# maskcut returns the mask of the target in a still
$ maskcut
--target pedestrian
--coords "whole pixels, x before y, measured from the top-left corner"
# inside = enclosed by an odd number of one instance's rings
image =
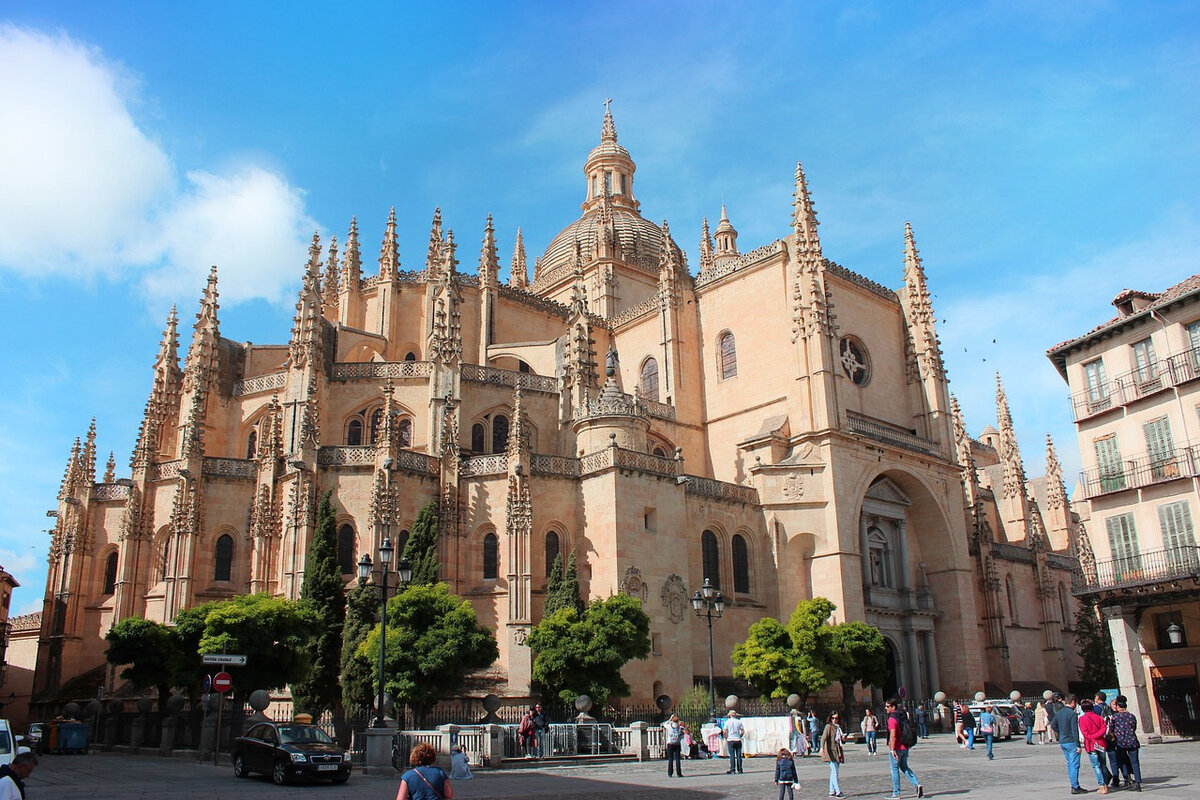
[[[921,739],[929,739],[928,726],[928,712],[924,706],[918,705],[915,711],[915,716],[918,729],[918,734]]]
[[[962,723],[965,742],[961,747],[970,750],[974,750],[976,721],[969,707],[964,706],[962,712]]]
[[[799,782],[795,763],[791,751],[781,747],[775,767],[774,783],[779,786],[779,793],[778,800],[784,800],[785,794],[788,800],[794,800],[794,793],[793,786]]]
[[[533,720],[534,709],[532,707],[523,715],[518,728],[518,735],[523,753],[525,758],[532,759],[537,747],[537,741],[536,726]]]
[[[726,774],[743,774],[743,763],[742,740],[744,732],[744,726],[737,711],[729,710],[727,720],[723,730],[729,757],[730,766]]]
[[[829,764],[829,797],[845,798],[841,790],[839,782],[839,772],[841,764],[844,763],[843,733],[840,723],[840,716],[838,712],[832,712],[828,718],[821,735],[820,745],[821,759]]]
[[[987,760],[994,760],[993,746],[994,738],[996,733],[997,721],[992,704],[986,704],[979,718],[979,733],[985,737],[986,742]]]
[[[451,749],[450,759],[451,765],[451,771],[449,777],[453,780],[472,780],[473,776],[470,770],[468,756],[459,745],[454,745]]]
[[[1107,765],[1105,737],[1106,723],[1097,706],[1092,701],[1085,699],[1081,701],[1080,706],[1084,713],[1078,718],[1083,750],[1087,755],[1099,787],[1096,792],[1103,794],[1109,791],[1108,785],[1112,777]]]
[[[1033,705],[1031,701],[1026,701],[1022,710],[1022,723],[1025,729],[1026,745],[1032,745],[1034,732],[1035,718],[1035,713],[1033,709]]]
[[[806,725],[804,715],[798,710],[793,708],[790,713],[791,729],[789,737],[789,745],[793,754],[803,757],[807,756],[809,749],[808,738],[806,734]]]
[[[664,727],[665,748],[666,752],[668,778],[677,773],[682,779],[682,765],[681,758],[684,729],[677,715],[673,714]]]
[[[30,751],[16,754],[10,764],[0,766],[0,800],[23,800],[25,793],[24,781],[28,778],[38,763],[38,757]]]
[[[966,740],[963,728],[963,713],[964,707],[961,703],[955,702],[953,706],[954,710],[954,728],[956,741],[962,749],[966,747]]]
[[[1110,787],[1116,787],[1119,783],[1120,767],[1118,751],[1112,725],[1115,712],[1114,708],[1108,703],[1106,692],[1098,691],[1095,696],[1093,707],[1094,712],[1100,714],[1104,721],[1106,726],[1104,738],[1107,767],[1110,778]]]
[[[1035,715],[1034,730],[1038,737],[1039,743],[1043,745],[1047,744],[1047,734],[1049,723],[1049,714],[1043,701],[1038,701]]]
[[[915,773],[909,765],[910,743],[915,740],[915,731],[910,735],[906,735],[912,728],[912,724],[907,718],[907,714],[900,707],[899,699],[893,697],[886,701],[885,708],[887,723],[889,757],[892,787],[891,800],[900,800],[900,775],[904,774],[916,789],[918,799],[924,796],[924,790]]]
[[[1061,696],[1057,693],[1053,693],[1051,700],[1047,703],[1047,712],[1048,720],[1052,720],[1065,706]],[[1058,741],[1051,726],[1048,731],[1048,735],[1052,741]]]
[[[1118,695],[1115,704],[1117,713],[1113,717],[1113,729],[1119,754],[1118,763],[1127,765],[1126,778],[1126,786],[1140,793],[1142,780],[1140,769],[1140,743],[1137,737],[1137,718],[1127,710],[1127,699],[1122,695]],[[1132,785],[1130,786],[1130,774],[1132,774]]]
[[[699,758],[699,747],[696,739],[692,735],[690,728],[687,724],[682,724],[683,735],[682,744],[682,752],[687,752],[687,759],[695,760]]]
[[[869,707],[865,712],[861,725],[861,730],[864,736],[868,754],[874,757],[877,753],[877,739],[878,719]]]
[[[1079,738],[1079,724],[1076,710],[1076,698],[1074,694],[1069,694],[1065,697],[1063,707],[1050,721],[1050,728],[1053,732],[1066,759],[1069,779],[1072,794],[1087,793],[1080,787],[1078,778],[1082,749]]]
[[[810,707],[806,719],[806,724],[808,729],[809,745],[810,752],[814,753],[818,751],[819,745],[820,721]]]
[[[425,742],[420,742],[413,747],[409,760],[412,768],[402,775],[396,800],[454,800],[454,791],[450,779],[440,767],[436,766],[437,754],[431,745]]]
[[[548,720],[543,710],[543,706],[539,703],[534,705],[534,712],[532,718],[535,736],[537,741],[536,749],[539,757],[544,757],[549,743],[547,733],[549,725]]]

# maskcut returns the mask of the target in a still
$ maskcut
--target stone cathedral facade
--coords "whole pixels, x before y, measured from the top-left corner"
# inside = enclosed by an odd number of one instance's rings
[[[639,597],[652,620],[652,655],[625,670],[636,701],[683,692],[707,672],[707,631],[690,608],[689,595],[709,577],[728,598],[725,617],[714,625],[718,677],[731,675],[729,652],[759,617],[788,617],[797,602],[820,594],[837,603],[836,620],[865,620],[882,630],[891,648],[889,692],[903,686],[909,697],[1067,685],[1076,667],[1069,634],[1076,535],[1052,445],[1048,477],[1027,480],[1002,388],[998,388],[998,427],[971,438],[949,390],[926,279],[910,227],[904,230],[903,284],[894,291],[825,258],[805,174],[797,164],[790,232],[743,253],[725,208],[712,232],[704,221],[695,273],[668,228],[644,217],[635,194],[635,164],[606,111],[599,144],[586,156],[583,213],[549,243],[530,271],[520,228],[505,283],[492,219],[486,221],[476,271],[460,271],[459,245],[436,211],[422,268],[401,269],[394,211],[387,221],[376,264],[365,265],[356,221],[343,242],[313,239],[289,339],[277,346],[240,343],[221,335],[216,267],[210,274],[181,364],[179,320],[172,308],[162,339],[129,477],[117,479],[113,459],[97,482],[95,424],[71,452],[59,498],[38,647],[34,700],[57,697],[73,678],[102,672],[105,631],[131,614],[165,622],[190,605],[247,592],[298,596],[319,497],[332,488],[338,512],[339,554],[348,584],[360,553],[375,551],[386,536],[402,543],[419,509],[433,499],[439,506],[442,577],[496,632],[501,656],[487,679],[501,695],[529,696],[532,655],[525,638],[541,616],[548,569],[556,554],[575,554],[588,598],[623,592]]]

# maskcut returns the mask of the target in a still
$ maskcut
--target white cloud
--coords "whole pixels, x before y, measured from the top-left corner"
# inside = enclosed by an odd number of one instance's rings
[[[230,303],[257,297],[276,302],[284,297],[283,287],[294,281],[304,263],[306,243],[316,225],[304,212],[303,192],[276,173],[252,163],[217,173],[194,169],[181,181],[171,158],[135,121],[136,84],[121,66],[106,61],[98,50],[61,34],[55,35],[0,24],[0,267],[31,276],[87,278],[97,275],[142,277],[152,299],[190,297],[201,289],[210,264],[220,268],[222,299]]]

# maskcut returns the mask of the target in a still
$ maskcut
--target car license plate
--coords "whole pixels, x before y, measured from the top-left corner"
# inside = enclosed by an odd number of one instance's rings
[[[317,766],[317,771],[336,771],[340,766],[336,764],[321,764]]]

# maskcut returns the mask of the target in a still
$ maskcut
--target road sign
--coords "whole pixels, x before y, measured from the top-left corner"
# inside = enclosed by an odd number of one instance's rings
[[[219,672],[214,677],[212,683],[212,689],[220,693],[224,693],[232,688],[232,678],[230,674],[226,672]]]
[[[236,666],[244,666],[247,662],[247,655],[219,654],[204,654],[202,657],[202,664],[214,664]]]

